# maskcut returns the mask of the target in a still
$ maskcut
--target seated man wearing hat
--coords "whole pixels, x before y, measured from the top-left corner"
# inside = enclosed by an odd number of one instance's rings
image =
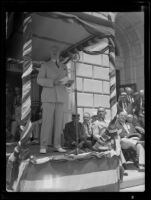
[[[64,141],[64,146],[68,148],[72,148],[76,147],[77,143],[76,128],[76,121],[77,119],[78,127],[78,144],[80,141],[81,137],[82,125],[79,121],[79,116],[81,115],[77,114],[77,116],[73,112],[72,117],[72,121],[65,124],[65,127],[63,133],[64,131],[64,137],[65,143]]]

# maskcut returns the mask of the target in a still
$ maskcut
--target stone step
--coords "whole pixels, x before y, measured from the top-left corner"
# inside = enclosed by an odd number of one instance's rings
[[[120,192],[144,192],[145,190],[145,185],[141,185],[132,187],[125,188],[120,190]]]
[[[137,186],[144,185],[145,181],[145,173],[143,172],[138,172],[138,171],[134,169],[132,170],[126,170],[124,171],[128,173],[128,176],[124,176],[123,179],[123,181],[120,185],[120,189],[123,189],[132,187]]]

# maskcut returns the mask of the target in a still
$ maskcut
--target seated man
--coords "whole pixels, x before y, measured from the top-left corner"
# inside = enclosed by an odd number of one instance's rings
[[[78,129],[78,144],[80,141],[82,128],[82,124],[79,121],[79,116],[81,115],[77,114],[77,116],[74,114],[72,114],[72,121],[65,124],[65,127],[63,133],[64,131],[64,141],[65,139],[64,145],[65,147],[72,148],[76,147],[77,143],[76,130],[76,121],[77,119]]]
[[[125,150],[128,149],[133,148],[131,149],[135,150],[138,157],[138,163],[139,171],[144,171],[145,161],[145,153],[144,148],[142,144],[142,140],[141,142],[138,138],[134,137],[129,138],[129,134],[130,135],[133,133],[129,132],[128,126],[127,128],[126,122],[127,114],[125,112],[121,112],[118,117],[117,122],[116,120],[116,125],[117,129],[121,132],[119,133],[121,140],[121,148]]]
[[[126,123],[127,127],[129,131],[129,133],[128,137],[133,137],[133,140],[135,136],[136,138],[137,139],[143,139],[144,134],[145,132],[143,128],[138,124],[140,123],[138,123],[134,125],[133,122],[133,117],[134,119],[133,115],[129,114],[128,116],[127,114]]]
[[[106,129],[107,131],[108,124],[105,120],[106,111],[105,108],[99,107],[97,113],[97,119],[93,124],[92,128],[93,132],[93,138],[95,141],[95,145],[94,143],[93,149],[98,151],[100,150],[104,150],[102,149],[107,150],[109,147],[107,141],[107,140],[111,138],[106,134]]]
[[[81,135],[81,141],[79,145],[80,148],[89,148],[91,149],[94,144],[95,143],[93,139],[92,128],[92,124],[90,120],[91,120],[90,114],[87,112],[85,113],[84,113],[83,117],[83,121]]]

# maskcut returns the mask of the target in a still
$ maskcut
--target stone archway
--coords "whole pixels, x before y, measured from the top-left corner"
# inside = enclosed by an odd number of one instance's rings
[[[144,88],[144,13],[142,12],[120,12],[122,13],[117,13],[115,19],[115,29],[116,39],[119,51],[119,55],[116,58],[116,65],[117,69],[120,69],[120,74],[121,84],[136,83],[137,85],[137,89],[139,90]]]

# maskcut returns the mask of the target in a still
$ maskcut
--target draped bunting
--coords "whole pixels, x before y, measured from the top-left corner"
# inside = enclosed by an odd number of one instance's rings
[[[22,84],[23,89],[22,90],[22,103],[21,116],[21,120],[22,124],[20,128],[21,128],[22,133],[21,134],[21,138],[17,145],[14,149],[14,151],[9,157],[7,165],[7,177],[6,177],[8,186],[11,186],[13,182],[16,177],[13,176],[14,170],[19,163],[18,164],[19,155],[24,145],[27,141],[31,132],[32,124],[30,120],[31,114],[31,82],[32,62],[31,58],[32,46],[32,36],[31,25],[32,19],[30,15],[26,13],[25,15],[24,13],[23,30],[24,34],[23,35],[24,40],[23,51],[23,58],[24,60],[23,65]]]
[[[81,25],[85,28],[85,30],[89,32],[90,34],[95,35],[100,37],[100,36],[104,37],[103,36],[113,35],[113,37],[115,33],[114,29],[113,24],[112,22],[108,22],[107,19],[104,25],[104,23],[100,24],[93,24],[90,22],[88,22],[75,15],[67,13],[59,12],[44,13],[38,12],[37,14],[41,15],[45,17],[49,17],[56,18],[63,20],[69,23],[71,23],[75,22]],[[103,20],[101,21],[105,21],[105,20]]]
[[[109,74],[110,80],[110,102],[111,116],[111,120],[114,119],[115,115],[116,117],[117,111],[117,105],[116,90],[116,77],[115,62],[115,45],[113,40],[111,39],[113,38],[109,38],[109,62],[110,70]]]
[[[76,155],[74,154],[62,155],[58,155],[41,158],[31,158],[21,163],[20,168],[20,172],[17,180],[15,186],[14,184],[15,191],[21,192],[25,192],[29,191],[33,192],[40,191],[42,192],[47,191],[82,191],[87,189],[91,191],[95,189],[101,191],[102,187],[105,187],[106,191],[114,191],[114,190],[118,191],[119,187],[118,188],[119,174],[119,160],[115,152],[92,152],[84,153]]]

